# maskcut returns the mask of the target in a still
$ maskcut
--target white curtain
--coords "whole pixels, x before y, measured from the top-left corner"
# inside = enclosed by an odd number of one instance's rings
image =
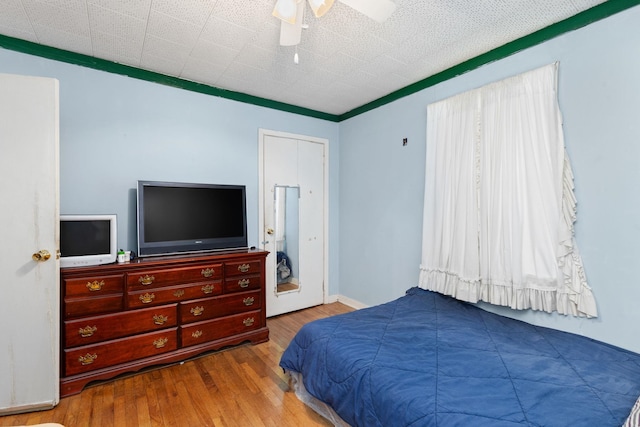
[[[562,120],[557,100],[557,63],[428,105],[427,113],[427,152],[422,259],[419,286],[471,302],[484,301],[517,309],[530,309],[589,317],[597,316],[596,304],[586,280],[574,238],[576,203],[573,192],[573,178],[563,139]]]

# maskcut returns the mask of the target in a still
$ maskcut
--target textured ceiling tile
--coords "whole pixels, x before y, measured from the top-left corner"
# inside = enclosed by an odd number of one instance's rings
[[[143,56],[150,55],[170,61],[183,64],[187,59],[189,55],[189,51],[190,47],[186,47],[181,44],[172,42],[168,40],[150,35],[148,35],[144,41]]]
[[[379,81],[377,85],[380,89],[389,93],[393,92],[409,85],[413,82],[406,77],[392,72],[384,75]]]
[[[11,29],[14,31],[22,33],[29,33],[34,34],[30,22],[29,18],[20,0],[7,0],[3,1],[0,1],[0,26],[6,29]]]
[[[170,60],[163,57],[159,57],[149,53],[144,52],[142,56],[141,66],[152,71],[156,72],[170,76],[178,76],[183,68],[184,63]]]
[[[64,10],[70,13],[86,13],[86,0],[22,0],[22,2],[26,8],[52,7]]]
[[[278,54],[278,60],[284,63],[285,65],[294,67],[301,70],[305,76],[309,77],[309,74],[318,69],[326,58],[323,57],[314,52],[301,48],[296,49],[295,47],[280,47]],[[298,64],[294,64],[294,56],[297,50],[298,56]]]
[[[306,19],[310,25],[317,24],[322,26],[329,30],[340,34],[347,39],[359,39],[366,34],[371,34],[383,25],[376,22],[351,8],[339,2],[338,0],[329,12],[320,19],[316,19],[312,13],[308,13],[308,18]]]
[[[286,93],[289,87],[285,83],[269,79],[264,79],[259,82],[253,81],[249,84],[245,84],[244,87],[248,94],[264,98],[283,100],[282,94]]]
[[[178,20],[192,24],[201,27],[206,23],[213,8],[216,0],[153,0],[152,7],[153,10],[172,17]]]
[[[179,77],[192,81],[205,83],[211,85],[215,85],[215,82],[220,78],[227,68],[227,65],[222,66],[219,64],[214,64],[191,57],[190,56],[185,64]]]
[[[119,37],[112,34],[103,33],[98,31],[92,31],[92,43],[94,54],[102,58],[116,62],[134,66],[140,66],[140,59],[142,51],[142,39],[136,43],[131,39],[123,40]]]
[[[37,37],[40,43],[49,46],[57,47],[66,50],[86,55],[93,55],[91,39],[88,37],[83,37],[53,28],[43,25],[35,24],[34,27]]]
[[[36,35],[34,31],[23,31],[8,27],[6,27],[0,24],[0,34],[11,37],[31,42],[41,44]]]
[[[388,51],[394,50],[394,46],[391,44],[375,36],[365,36],[360,40],[353,40],[342,47],[340,52],[346,55],[365,61],[375,58]]]
[[[108,9],[119,14],[129,16],[146,22],[149,16],[152,0],[137,0],[133,1],[129,0],[88,0],[87,2],[89,7],[94,6],[98,6],[102,8]]]
[[[24,0],[0,0],[0,34],[35,42],[202,83],[335,114],[340,114],[468,60],[603,2],[598,0],[394,0],[398,7],[385,23],[378,23],[337,0],[331,10],[321,18],[315,18],[304,0],[308,28],[303,30],[300,46],[279,46],[280,21],[271,14],[276,0]],[[294,64],[294,55],[297,51],[299,64]]]
[[[371,85],[374,85],[377,80],[378,76],[357,69],[350,72],[341,74],[341,81],[348,85],[364,87]]]
[[[398,61],[386,55],[382,55],[369,62],[359,68],[359,70],[366,73],[375,75],[380,76],[390,73],[399,68],[407,66],[407,64]]]
[[[342,49],[342,47],[347,46],[350,41],[349,39],[322,26],[319,26],[312,31],[311,29],[303,31],[302,39],[300,47],[313,52],[323,57],[328,58]]]
[[[578,12],[593,7],[603,2],[601,1],[603,0],[572,0],[571,2],[573,5],[577,13]]]
[[[265,79],[264,73],[262,69],[256,68],[235,62],[225,69],[226,70],[221,79],[225,79],[231,76],[235,79],[246,81],[259,81]]]
[[[221,45],[203,40],[198,40],[190,54],[190,57],[196,60],[208,62],[208,63],[226,67],[236,58],[240,51],[229,47],[230,46]]]
[[[88,4],[89,14],[89,21],[92,34],[98,32],[107,34],[111,34],[119,38],[117,43],[125,45],[129,43],[135,46],[135,49],[141,48],[145,35],[146,22],[137,18],[117,12],[107,8],[103,8],[94,4]]]
[[[246,93],[246,80],[241,78],[235,73],[231,72],[230,70],[226,70],[216,81],[216,86],[226,90],[230,90],[242,93]]]
[[[215,5],[213,11],[214,15],[220,18],[236,24],[240,26],[244,26],[250,28],[254,28],[260,25],[267,19],[276,19],[271,14],[276,1],[272,0],[218,0]]]
[[[255,36],[256,32],[249,29],[221,19],[212,17],[204,26],[200,35],[200,39],[214,42],[217,44],[226,46],[232,49],[239,50],[243,48],[245,44]]]
[[[38,26],[41,32],[45,27],[57,31],[81,37],[89,37],[90,33],[89,28],[88,16],[86,8],[76,2],[68,2],[74,5],[68,9],[62,8],[62,3],[59,5],[54,2],[52,4],[25,0],[23,3],[26,11],[34,27]]]
[[[261,26],[257,27],[257,31],[252,36],[250,40],[251,43],[267,49],[280,48],[279,44],[280,32],[280,20],[266,20]]]
[[[265,49],[255,45],[246,45],[238,55],[236,58],[237,63],[264,70],[270,70],[276,60],[274,56],[273,51]]]
[[[356,58],[351,57],[342,53],[338,53],[333,55],[325,61],[324,60],[320,68],[324,71],[340,75],[344,73],[348,73],[354,70],[361,69],[361,67],[365,67],[365,62],[360,60]]]
[[[150,14],[147,29],[147,33],[156,37],[164,39],[171,42],[180,44],[184,46],[191,46],[195,43],[199,36],[201,31],[200,27],[185,22],[152,10]]]
[[[307,79],[317,85],[325,86],[325,87],[330,85],[337,80],[341,79],[341,75],[319,69],[315,69],[309,73],[306,77]]]
[[[282,66],[277,69],[278,70],[273,70],[269,75],[270,80],[282,83],[287,85],[291,85],[299,81],[304,78],[303,72],[299,68]]]

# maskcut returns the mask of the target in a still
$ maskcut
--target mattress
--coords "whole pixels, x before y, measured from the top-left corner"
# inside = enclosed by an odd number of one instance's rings
[[[315,321],[303,326],[283,354],[279,365],[286,371],[299,373],[308,394],[331,407],[340,419],[353,426],[599,426],[621,426],[640,394],[640,355],[635,353],[578,335],[532,325],[485,311],[474,306],[437,293],[411,287],[403,297],[385,304]]]

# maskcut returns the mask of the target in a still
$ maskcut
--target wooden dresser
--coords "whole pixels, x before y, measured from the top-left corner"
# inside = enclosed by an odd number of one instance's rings
[[[61,350],[61,369],[60,392],[62,397],[80,392],[85,385],[91,381],[108,379],[125,372],[135,371],[148,366],[180,361],[204,352],[249,341],[254,344],[267,341],[269,332],[266,326],[265,295],[265,261],[267,252],[245,250],[203,255],[147,258],[119,264],[61,269]]]

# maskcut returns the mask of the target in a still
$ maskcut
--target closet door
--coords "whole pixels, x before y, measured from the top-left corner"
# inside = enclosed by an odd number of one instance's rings
[[[267,295],[266,308],[267,316],[272,316],[322,304],[324,300],[324,282],[326,267],[325,240],[326,230],[325,157],[326,143],[302,136],[261,131],[260,140],[261,175],[261,226],[263,234],[262,247],[270,253],[267,259]]]
[[[2,327],[0,335],[0,415],[50,408],[59,402],[59,262],[57,258],[59,217],[58,206],[58,83],[55,79],[0,74],[0,193],[3,203],[0,215],[2,242],[0,246],[0,290],[2,294],[0,316]]]

